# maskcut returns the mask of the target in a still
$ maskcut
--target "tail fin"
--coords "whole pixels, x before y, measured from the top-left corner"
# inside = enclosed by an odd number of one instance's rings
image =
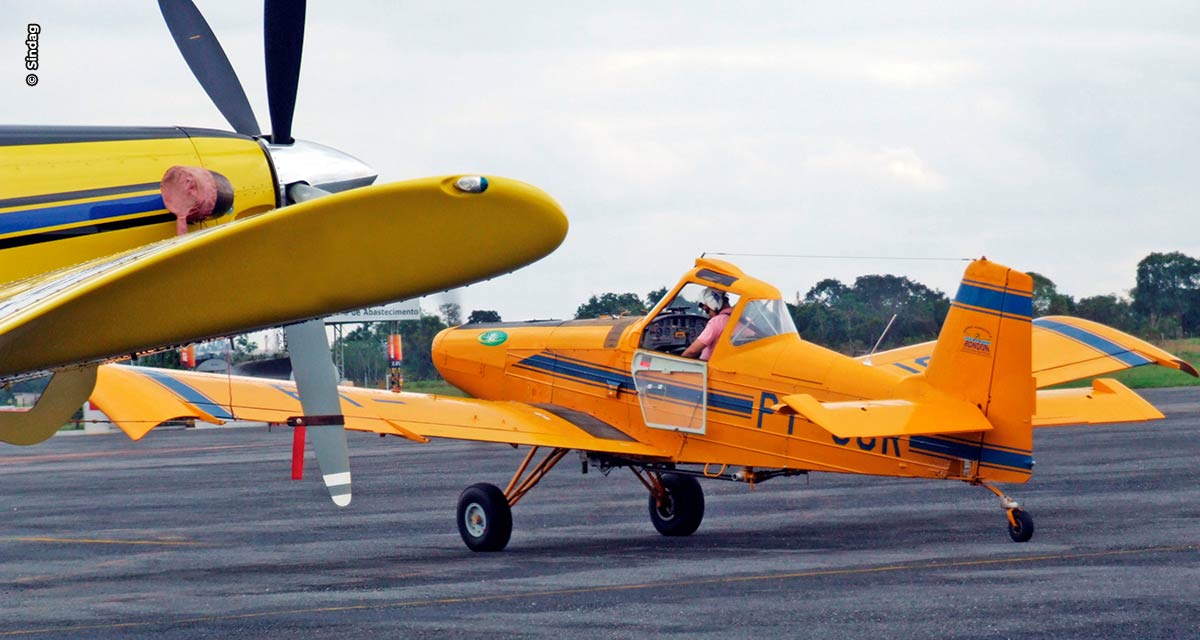
[[[1032,468],[1032,419],[1036,405],[1036,387],[1032,372],[1032,278],[1026,274],[983,259],[972,262],[967,268],[940,334],[925,374],[926,382],[939,390],[962,399],[979,408],[994,428],[977,436],[955,437],[942,445],[964,453],[977,447],[977,468],[972,474],[982,478],[1003,482],[1024,482],[1029,478]]]

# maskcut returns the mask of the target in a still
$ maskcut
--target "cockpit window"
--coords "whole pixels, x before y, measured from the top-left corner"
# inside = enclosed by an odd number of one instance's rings
[[[772,300],[748,300],[731,335],[731,343],[736,346],[743,345],[772,336],[783,334],[798,334],[791,316],[783,300],[776,299]]]
[[[687,349],[704,330],[709,320],[709,316],[701,310],[699,304],[702,295],[707,286],[699,283],[689,282],[659,312],[645,327],[639,343],[639,348],[678,355]],[[739,297],[732,293],[725,293],[730,306],[736,307]]]
[[[705,316],[699,305],[703,291],[708,287],[697,283],[687,283],[679,293],[663,310],[660,315],[672,313],[687,313]],[[736,294],[726,293],[726,298],[731,306],[735,306],[739,298]]]

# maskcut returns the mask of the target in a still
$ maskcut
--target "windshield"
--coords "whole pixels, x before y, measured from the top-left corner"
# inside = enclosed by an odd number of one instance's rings
[[[799,335],[785,303],[777,298],[772,300],[751,300],[747,302],[735,327],[731,337],[732,345],[739,346],[772,336],[789,333]]]
[[[680,291],[659,314],[684,313],[699,315],[705,315],[699,306],[702,294],[708,287],[702,284],[694,283],[687,283]],[[730,306],[735,306],[740,298],[735,294],[724,292]]]

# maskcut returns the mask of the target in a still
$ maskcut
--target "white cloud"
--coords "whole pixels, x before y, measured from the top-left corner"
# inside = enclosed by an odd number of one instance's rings
[[[868,181],[889,183],[923,191],[936,191],[946,188],[946,178],[928,166],[913,148],[864,149],[845,144],[841,144],[825,153],[812,156],[804,159],[804,166],[813,169],[844,173]]]
[[[601,56],[595,67],[600,77],[625,81],[631,77],[650,82],[677,75],[719,72],[743,73],[748,72],[774,74],[781,80],[791,80],[800,77],[816,80],[849,81],[901,89],[913,89],[951,85],[971,75],[976,67],[970,60],[946,57],[952,52],[931,50],[927,47],[917,46],[915,51],[905,51],[902,46],[892,50],[875,50],[869,45],[853,41],[837,46],[818,46],[788,43],[770,45],[698,48],[663,48],[619,51]]]

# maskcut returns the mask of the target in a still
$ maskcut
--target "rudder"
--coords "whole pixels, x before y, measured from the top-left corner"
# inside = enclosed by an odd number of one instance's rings
[[[925,374],[926,381],[935,388],[967,401],[979,408],[995,428],[977,436],[939,437],[929,444],[955,451],[956,457],[973,458],[976,463],[971,476],[1002,482],[1026,482],[1032,471],[1032,419],[1036,404],[1036,386],[1032,371],[1032,278],[1025,273],[980,258],[967,267],[940,333]]]

